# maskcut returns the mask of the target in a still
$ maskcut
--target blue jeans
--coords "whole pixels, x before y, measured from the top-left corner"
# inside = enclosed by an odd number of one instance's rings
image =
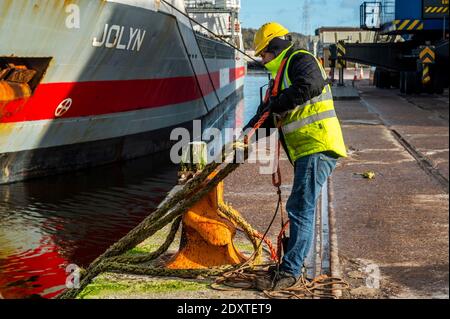
[[[300,276],[303,263],[309,251],[313,238],[315,219],[315,209],[322,187],[336,166],[337,160],[322,153],[317,153],[298,159],[294,164],[294,182],[290,197],[287,202],[286,207],[290,221],[290,228],[288,246],[279,269],[297,277]]]

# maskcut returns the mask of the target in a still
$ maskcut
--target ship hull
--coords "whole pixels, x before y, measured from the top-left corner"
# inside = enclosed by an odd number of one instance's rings
[[[229,48],[218,42],[195,34],[188,20],[177,12],[161,5],[157,8],[153,1],[112,0],[108,1],[92,0],[61,1],[57,0],[0,0],[0,61],[18,57],[26,64],[36,58],[47,58],[49,63],[31,97],[0,103],[0,184],[118,161],[166,151],[171,147],[170,132],[173,127],[191,127],[193,119],[202,119],[206,129],[209,125],[219,126],[224,112],[241,99],[245,66],[242,58]],[[79,10],[82,18],[78,27],[71,17],[73,6]],[[178,6],[180,1],[172,1]]]
[[[40,148],[12,153],[6,153],[0,154],[0,169],[3,173],[3,183],[9,183],[63,173],[136,158],[147,156],[148,165],[153,166],[170,161],[170,150],[175,142],[170,140],[170,135],[173,129],[182,127],[192,133],[192,120],[177,125],[141,133],[121,136],[113,138],[82,143],[78,143],[52,147]],[[235,113],[235,107],[243,98],[243,91],[241,87],[233,93],[222,103],[207,115],[200,118],[202,127],[212,127],[223,128],[226,123],[234,122]]]

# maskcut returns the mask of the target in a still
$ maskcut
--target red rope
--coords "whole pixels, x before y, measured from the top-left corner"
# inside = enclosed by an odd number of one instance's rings
[[[268,238],[263,238],[263,235],[260,233],[256,231],[254,232],[255,237],[264,241],[268,247],[269,250],[271,255],[271,260],[278,262],[278,253],[273,244]]]

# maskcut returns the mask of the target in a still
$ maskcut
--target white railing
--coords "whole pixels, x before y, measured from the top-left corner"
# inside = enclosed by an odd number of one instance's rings
[[[240,0],[215,0],[216,4],[218,7],[235,9],[239,9],[240,7]]]
[[[210,8],[229,9],[240,9],[240,0],[185,0],[185,4],[187,8]]]

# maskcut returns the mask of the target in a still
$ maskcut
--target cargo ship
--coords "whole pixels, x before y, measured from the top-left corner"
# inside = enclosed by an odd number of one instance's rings
[[[155,154],[160,154],[170,149],[174,142],[170,140],[170,131],[176,127],[192,128],[192,120],[201,119],[203,128],[220,126],[227,114],[242,98],[246,65],[242,55],[225,42],[231,43],[238,48],[243,48],[239,18],[240,0],[183,1],[176,0],[0,0],[0,183],[8,183]]]

